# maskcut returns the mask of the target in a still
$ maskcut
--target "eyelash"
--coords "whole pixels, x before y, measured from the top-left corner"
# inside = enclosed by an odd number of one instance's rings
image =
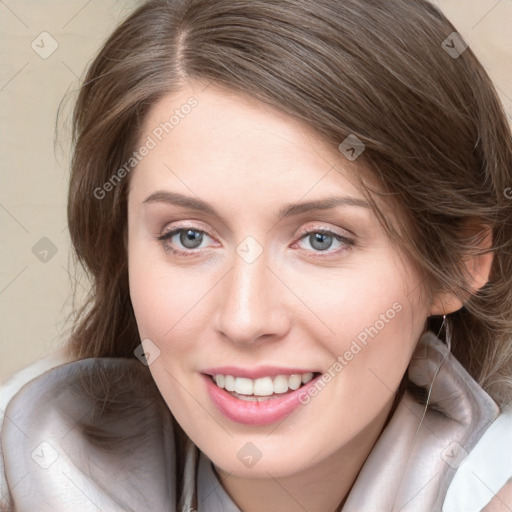
[[[297,241],[293,243],[295,244],[313,234],[331,235],[336,240],[343,243],[346,246],[335,251],[318,251],[312,250],[315,254],[314,258],[329,258],[334,254],[338,254],[349,249],[355,245],[355,241],[345,236],[326,228],[320,227],[321,228],[312,229],[299,233]],[[209,236],[206,231],[190,226],[179,226],[157,237],[158,240],[162,243],[164,250],[169,251],[173,254],[178,256],[191,257],[198,255],[198,250],[183,250],[177,249],[166,242],[172,239],[173,236],[183,231],[194,231],[194,232]]]

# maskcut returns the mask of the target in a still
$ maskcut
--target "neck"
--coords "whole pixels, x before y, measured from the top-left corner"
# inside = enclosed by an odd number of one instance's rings
[[[246,478],[227,473],[214,465],[214,468],[222,485],[231,498],[243,512],[265,512],[269,510],[292,512],[340,511],[361,468],[396,406],[396,401],[394,395],[374,420],[347,444],[319,463],[303,471],[282,477],[276,478],[269,474],[269,478]]]

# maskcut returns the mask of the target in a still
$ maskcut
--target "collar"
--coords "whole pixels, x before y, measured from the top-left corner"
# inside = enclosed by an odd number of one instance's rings
[[[419,404],[410,393],[406,393],[363,466],[343,508],[343,512],[355,512],[365,509],[411,512],[441,510],[447,490],[459,466],[500,412],[498,405],[474,380],[460,363],[449,352],[447,346],[430,331],[421,337],[410,364],[408,372],[409,380],[430,394],[429,407]]]

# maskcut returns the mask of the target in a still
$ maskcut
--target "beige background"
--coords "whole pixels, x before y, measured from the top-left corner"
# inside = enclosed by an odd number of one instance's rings
[[[3,330],[0,347],[0,382],[5,381],[11,374],[59,347],[66,336],[66,316],[70,310],[70,293],[73,276],[70,272],[69,243],[66,220],[66,203],[69,144],[69,114],[73,96],[85,67],[110,31],[138,3],[134,0],[0,0],[0,160],[1,164],[0,221],[2,240],[0,255],[0,322]],[[480,58],[492,77],[512,122],[512,2],[508,0],[440,0],[436,1]],[[58,145],[54,151],[54,134],[56,115],[59,105],[66,94],[70,98],[64,108]],[[47,55],[55,45],[59,45],[51,55]]]

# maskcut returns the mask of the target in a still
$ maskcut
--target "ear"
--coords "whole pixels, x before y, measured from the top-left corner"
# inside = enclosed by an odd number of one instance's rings
[[[466,257],[462,262],[467,271],[468,277],[468,285],[472,293],[476,293],[481,288],[488,282],[493,260],[493,252],[488,252],[482,255]],[[464,303],[461,299],[454,294],[449,292],[438,292],[432,299],[430,315],[443,315],[451,313],[458,310],[463,307]],[[473,234],[481,234],[481,242],[477,245],[481,249],[492,249],[492,229],[488,226],[481,225],[477,227],[473,224],[469,224],[466,229]]]

